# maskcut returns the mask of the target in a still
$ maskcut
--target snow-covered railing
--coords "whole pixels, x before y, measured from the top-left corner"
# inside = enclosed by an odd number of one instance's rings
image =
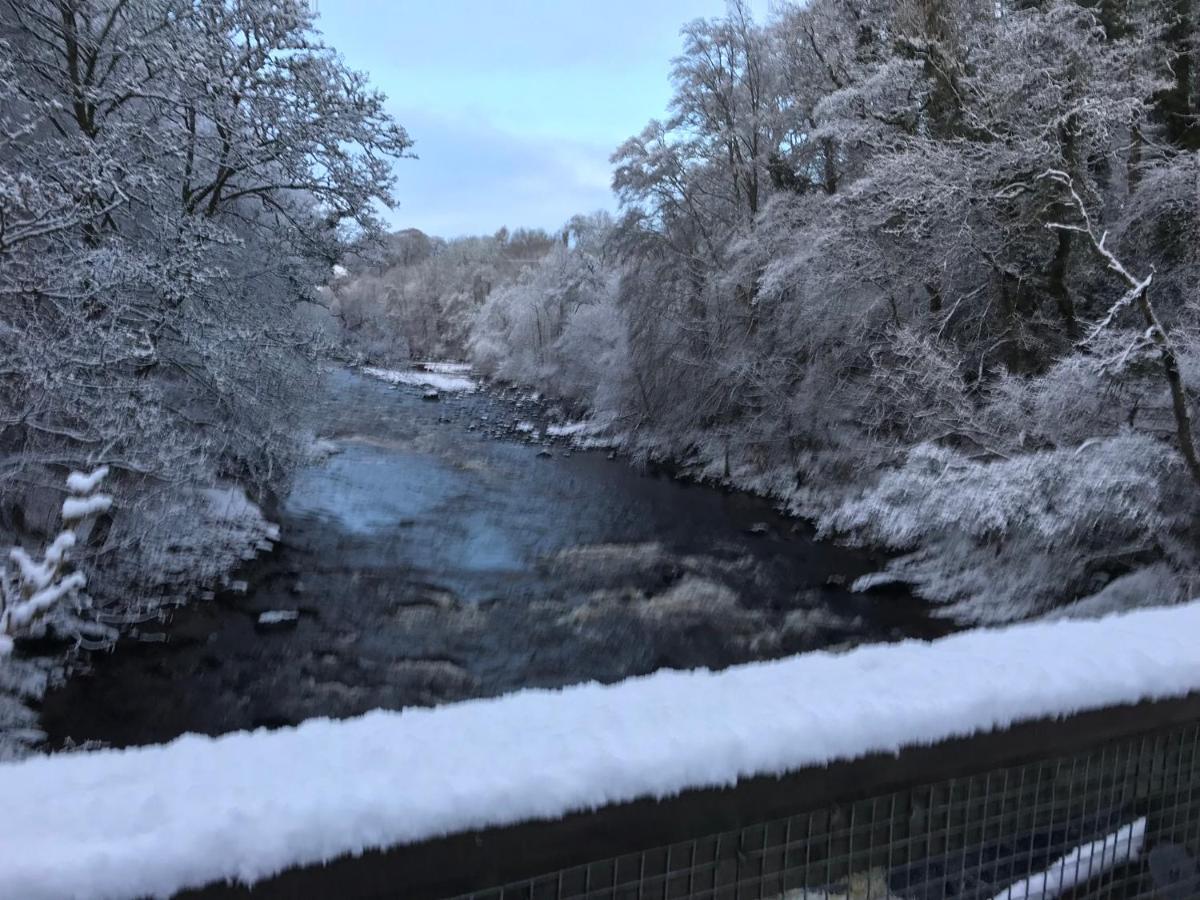
[[[964,814],[1002,792],[989,773],[1017,765],[1053,793],[1062,787],[1039,760],[1083,753],[1169,726],[1195,729],[1200,717],[1200,603],[1086,621],[1060,621],[960,634],[931,643],[911,641],[704,672],[664,672],[610,686],[592,684],[398,713],[378,712],[343,722],[317,720],[279,731],[182,738],[163,746],[38,758],[0,767],[7,826],[0,835],[0,896],[38,897],[163,895],[224,880],[260,882],[265,895],[313,895],[320,884],[344,897],[383,889],[408,897],[443,895],[681,841],[696,842],[724,830],[820,810],[833,848],[836,817],[849,808],[849,835],[887,792],[905,791],[913,807],[898,835],[923,816],[923,855],[966,852],[948,837],[950,819]],[[1046,854],[993,880],[1013,898],[1061,873],[1085,880],[1142,858],[1143,841],[1160,835],[1152,795],[1127,804],[1121,779],[1141,784],[1127,749],[1088,765],[1076,798],[1101,774],[1109,800],[1077,811],[1062,797],[1062,822],[1036,820],[1046,795],[1025,820],[1018,801],[1012,826],[1047,829]],[[882,864],[872,855],[857,861],[852,846],[844,864],[825,856],[829,884],[863,866],[875,878]],[[945,798],[913,801],[912,786],[947,783]],[[779,835],[760,827],[763,852]],[[1179,752],[1173,751],[1177,789],[1184,770]],[[907,833],[904,846],[911,860],[916,838]],[[954,793],[979,781],[973,797]],[[944,804],[948,825],[935,827]]]

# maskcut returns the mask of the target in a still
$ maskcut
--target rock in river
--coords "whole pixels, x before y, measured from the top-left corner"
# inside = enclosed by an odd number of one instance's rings
[[[295,627],[299,619],[299,612],[295,610],[269,610],[259,614],[256,623],[256,629],[260,631],[275,631],[284,630]]]

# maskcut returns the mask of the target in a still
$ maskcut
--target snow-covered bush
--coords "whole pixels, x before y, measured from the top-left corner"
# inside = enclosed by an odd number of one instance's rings
[[[250,500],[240,486],[224,484],[206,488],[189,485],[173,485],[152,493],[139,495],[128,508],[117,510],[107,542],[97,551],[106,577],[90,591],[102,620],[117,625],[161,618],[172,607],[186,603],[228,584],[240,566],[271,547],[279,537],[279,527],[267,520],[259,506]]]
[[[1020,454],[1008,460],[977,462],[944,447],[923,445],[911,450],[902,468],[882,475],[875,485],[821,519],[821,531],[903,552],[880,573],[860,579],[859,588],[886,581],[909,582],[923,596],[949,606],[948,614],[969,621],[1007,621],[1042,612],[1059,600],[1092,594],[1107,578],[1160,557],[1169,534],[1175,527],[1171,489],[1179,467],[1168,446],[1143,435],[1128,433],[1066,449]]]

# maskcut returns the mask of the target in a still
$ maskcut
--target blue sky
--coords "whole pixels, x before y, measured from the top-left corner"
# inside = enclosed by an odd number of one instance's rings
[[[390,109],[415,140],[418,158],[397,163],[399,208],[388,216],[394,227],[414,227],[443,236],[494,232],[500,225],[556,228],[575,213],[616,207],[609,188],[611,151],[650,119],[663,116],[670,96],[669,67],[680,46],[679,29],[686,20],[723,14],[723,0],[385,0],[318,0],[319,28],[352,67],[369,73],[374,84],[388,95]],[[752,3],[757,15],[765,16],[767,0]]]

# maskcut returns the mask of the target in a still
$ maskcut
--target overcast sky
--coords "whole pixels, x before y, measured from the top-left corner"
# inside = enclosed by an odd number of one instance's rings
[[[352,67],[368,72],[374,84],[388,95],[391,111],[415,140],[418,159],[397,163],[399,208],[389,216],[394,227],[414,227],[442,236],[495,232],[501,225],[557,228],[574,213],[616,207],[611,195],[609,155],[624,139],[639,131],[650,118],[663,117],[670,95],[669,66],[680,47],[679,27],[688,20],[722,14],[723,0],[318,0],[319,27]],[[753,3],[758,15],[766,14],[767,0]]]

